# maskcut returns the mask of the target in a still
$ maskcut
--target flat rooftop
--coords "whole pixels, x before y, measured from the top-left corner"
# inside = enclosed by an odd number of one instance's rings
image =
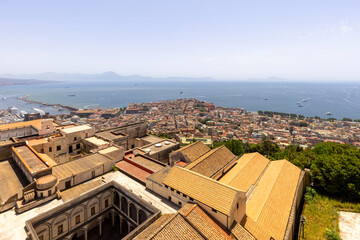
[[[140,148],[142,150],[146,152],[146,149],[150,149],[150,155],[155,154],[164,150],[172,147],[178,144],[172,141],[164,140],[162,142],[154,143],[155,144],[146,145]]]
[[[156,136],[150,135],[148,136],[142,137],[141,139],[149,144],[157,143],[162,141],[165,139]]]
[[[101,146],[109,144],[109,142],[108,142],[96,137],[89,137],[91,138],[86,138],[85,140],[97,146]]]
[[[48,168],[48,165],[27,146],[19,146],[21,147],[16,147],[15,150],[18,154],[24,161],[28,166],[29,167],[31,172],[35,172]]]
[[[81,125],[79,126],[73,127],[62,129],[61,128],[61,132],[66,133],[64,134],[69,134],[83,131],[90,130],[93,128],[87,125]]]
[[[20,174],[21,170],[17,167],[15,163],[10,163],[11,160],[8,160],[0,162],[0,204],[1,204],[5,203],[8,199],[17,193],[20,196],[22,196],[22,191],[24,186],[25,187],[27,183],[27,182],[26,178]]]
[[[101,138],[102,138],[109,141],[113,141],[119,139],[127,137],[127,135],[125,134],[120,133],[120,132],[116,134],[111,130],[106,130],[108,131],[98,132],[94,135]]]
[[[102,164],[107,163],[112,160],[108,157],[104,155],[98,153],[94,153],[78,159],[54,166],[52,170],[54,176],[58,177],[59,181],[67,178],[95,167]]]
[[[149,170],[153,172],[156,172],[160,170],[165,167],[164,164],[162,164],[156,161],[141,155],[138,155],[133,158],[132,158],[129,160],[139,165],[144,167]]]
[[[152,174],[142,169],[137,167],[130,163],[123,160],[115,164],[115,166],[124,172],[138,180],[145,184],[146,182],[146,178]]]

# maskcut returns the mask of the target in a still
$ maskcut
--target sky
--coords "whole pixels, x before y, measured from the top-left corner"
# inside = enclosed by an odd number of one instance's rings
[[[121,75],[129,75],[136,74],[155,77],[209,77],[226,80],[242,80],[274,77],[297,81],[353,81],[360,82],[360,0],[300,0],[296,1],[256,0],[243,1],[239,0],[169,0],[165,1],[157,0],[100,0],[95,1],[89,0],[33,1],[0,0],[0,74],[26,74],[47,72],[70,73],[97,73],[113,71]]]

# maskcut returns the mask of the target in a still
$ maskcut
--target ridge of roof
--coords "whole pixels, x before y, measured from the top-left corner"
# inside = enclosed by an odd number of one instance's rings
[[[163,182],[164,184],[181,192],[224,214],[229,216],[231,211],[236,203],[236,199],[241,198],[245,198],[246,193],[237,189],[195,172],[190,170],[174,166],[166,177]],[[213,199],[213,193],[209,193],[207,189],[209,188],[218,193],[219,197]],[[179,177],[187,180],[179,181]]]
[[[194,143],[190,143],[192,144],[187,145],[176,150],[173,152],[180,152],[187,149],[202,143],[201,141],[197,141]]]

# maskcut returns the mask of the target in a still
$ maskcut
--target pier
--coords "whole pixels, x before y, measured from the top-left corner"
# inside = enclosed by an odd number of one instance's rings
[[[18,99],[26,102],[33,103],[45,106],[50,106],[55,108],[59,108],[59,107],[67,109],[71,111],[76,111],[80,109],[74,107],[60,104],[54,104],[44,103],[42,102],[29,99],[28,98],[29,96],[28,95],[21,98],[18,98]]]

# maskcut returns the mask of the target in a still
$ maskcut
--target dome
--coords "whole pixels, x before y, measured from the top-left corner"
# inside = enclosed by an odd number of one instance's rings
[[[152,107],[150,111],[153,112],[159,111],[159,109],[157,107],[153,107],[153,109]]]
[[[47,176],[40,177],[40,178],[36,180],[36,189],[39,190],[44,190],[52,188],[57,182],[57,177],[56,177],[53,175],[45,175]]]

